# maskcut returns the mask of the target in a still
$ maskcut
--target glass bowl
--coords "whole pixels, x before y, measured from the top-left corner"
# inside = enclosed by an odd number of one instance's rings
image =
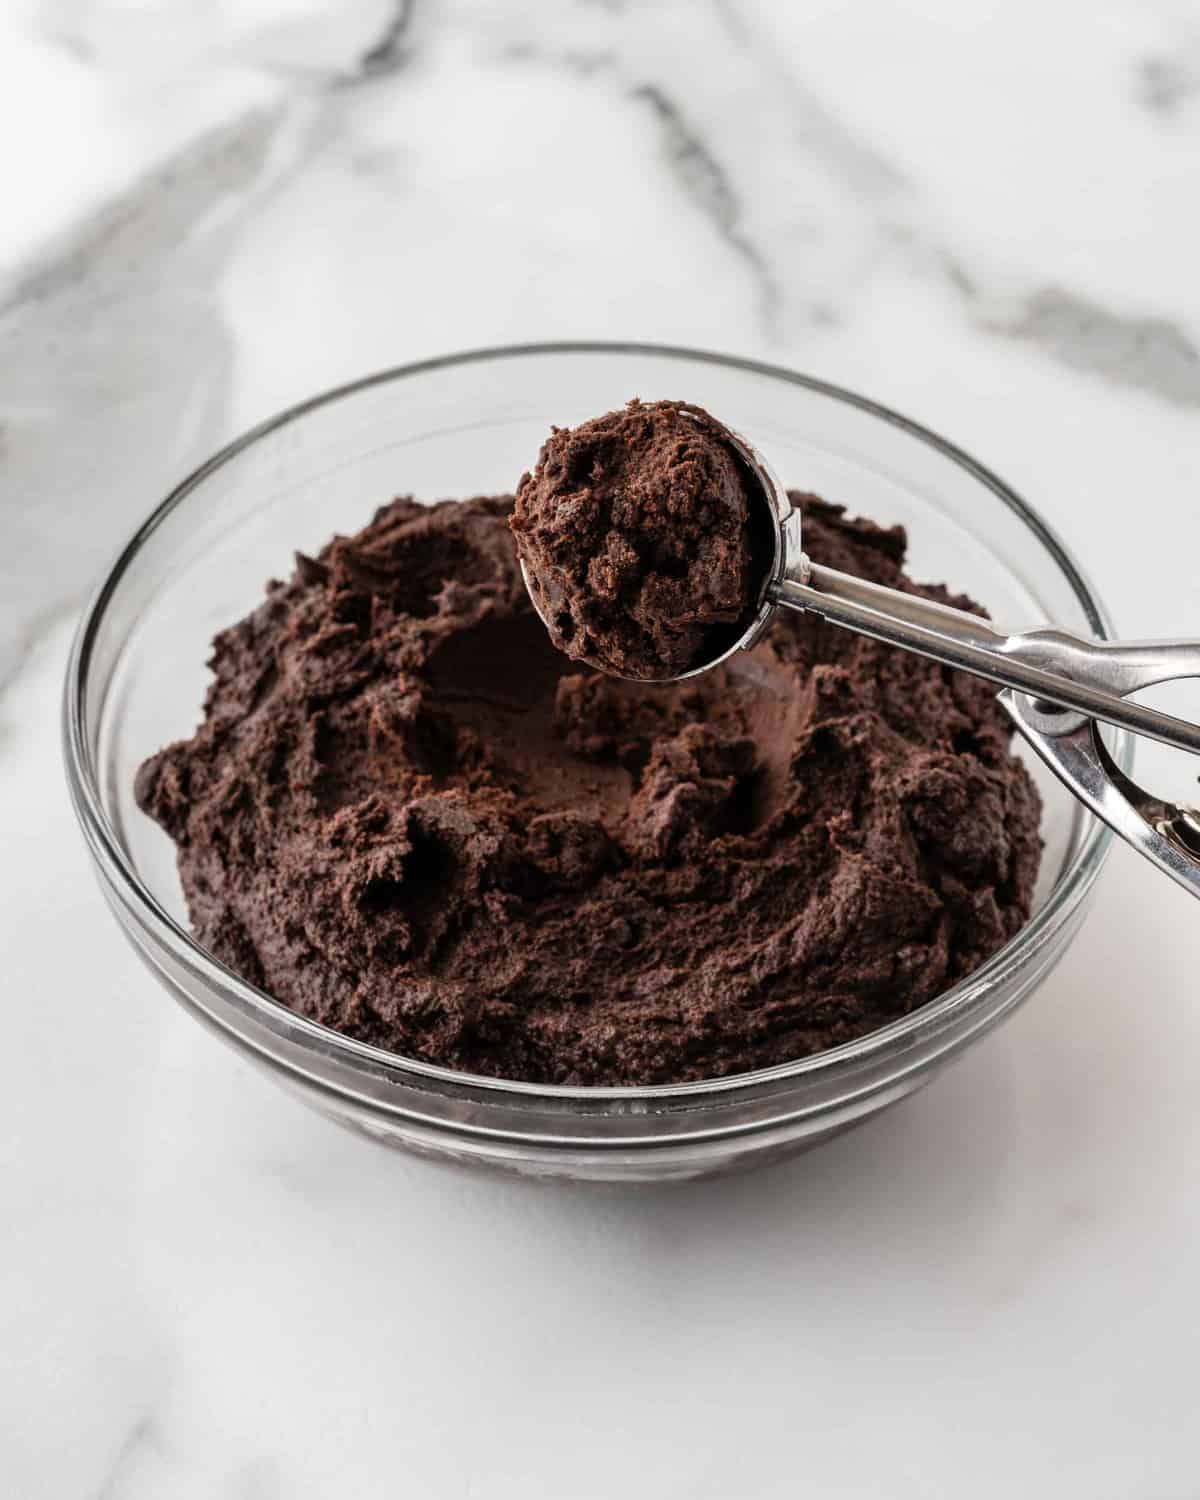
[[[193,731],[200,714],[211,637],[258,603],[265,579],[289,573],[294,549],[315,552],[334,532],[351,532],[397,492],[427,499],[511,491],[553,423],[568,426],[629,399],[685,398],[709,408],[769,456],[785,481],[910,531],[912,575],[970,592],[1012,629],[1052,621],[1076,632],[1109,635],[1107,616],[1066,550],[1028,505],[980,465],[939,437],[860,397],[778,368],[677,348],[591,343],[489,349],[409,365],[322,395],[267,422],[223,450],[170,494],[125,547],[83,617],[69,663],[64,706],[65,755],[72,798],[104,892],[126,935],[167,991],[263,1071],[326,1115],[386,1143],[464,1163],[488,1164],[534,1175],[650,1181],[697,1176],[775,1158],[859,1122],[921,1086],[1040,985],[1075,935],[1111,837],[1028,757],[1045,799],[1043,873],[1030,922],[981,968],[924,1007],[858,1041],[785,1065],[696,1084],[598,1088],[532,1085],[458,1073],[356,1042],[299,1015],[229,970],[190,936],[171,842],[133,803],[134,770],[148,753]],[[1127,767],[1131,746],[1119,738],[1115,754]]]

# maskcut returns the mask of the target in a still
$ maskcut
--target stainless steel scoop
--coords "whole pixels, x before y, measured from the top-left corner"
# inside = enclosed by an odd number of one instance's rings
[[[801,547],[802,517],[767,461],[743,438],[709,418],[715,432],[739,455],[758,486],[774,538],[774,556],[754,614],[742,635],[719,655],[680,675],[690,678],[756,643],[779,606],[809,611],[835,624],[992,681],[1002,688],[999,700],[1042,760],[1079,799],[1157,866],[1200,898],[1200,808],[1177,805],[1150,796],[1122,774],[1104,747],[1095,721],[1099,720],[1200,755],[1200,726],[1127,700],[1129,695],[1153,684],[1200,675],[1200,641],[1102,642],[1084,639],[1050,627],[1011,635],[981,617],[814,564]],[[528,590],[536,608],[538,593]],[[687,412],[700,423],[702,414]]]

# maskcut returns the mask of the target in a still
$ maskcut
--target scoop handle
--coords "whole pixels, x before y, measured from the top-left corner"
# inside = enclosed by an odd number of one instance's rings
[[[770,587],[773,603],[812,613],[832,623],[925,656],[1032,698],[1041,719],[1062,718],[1053,707],[1098,720],[1200,755],[1200,726],[1124,699],[1121,694],[1153,681],[1200,675],[1200,643],[1178,641],[1111,643],[1090,641],[1053,628],[1008,635],[979,616],[815,564],[802,554],[789,561],[785,575]],[[1136,682],[1122,679],[1119,658],[1139,663]]]
[[[1140,853],[1194,896],[1200,899],[1200,813],[1196,808],[1170,803],[1139,787],[1118,765],[1102,739],[1095,721],[1072,715],[1076,721],[1063,730],[1049,723],[1029,697],[1003,690],[998,698],[1028,743],[1046,765],[1078,799]],[[1195,668],[1183,675],[1200,675]],[[1156,675],[1151,680],[1165,680]]]

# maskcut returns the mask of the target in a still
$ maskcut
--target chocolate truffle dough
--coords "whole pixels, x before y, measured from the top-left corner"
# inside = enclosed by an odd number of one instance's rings
[[[858,1037],[924,1003],[985,960],[1027,920],[1040,855],[1038,799],[988,685],[793,612],[781,612],[755,650],[682,684],[650,687],[583,671],[554,648],[524,592],[508,527],[509,497],[424,505],[400,498],[269,590],[256,612],[216,637],[203,723],[193,737],[155,754],[137,774],[137,801],[171,835],[196,936],[235,971],[304,1015],[397,1053],[484,1075],[573,1084],[639,1084],[698,1079],[779,1063]],[[805,496],[806,548],[817,562],[964,607],[968,601],[903,579],[904,537]]]
[[[772,538],[757,536],[760,504],[751,499],[753,480],[715,422],[703,409],[678,402],[634,402],[572,429],[556,428],[543,446],[535,469],[520,480],[511,523],[537,605],[555,645],[567,654],[615,675],[647,680],[674,678],[711,662],[736,643],[755,613],[760,588],[771,564]]]

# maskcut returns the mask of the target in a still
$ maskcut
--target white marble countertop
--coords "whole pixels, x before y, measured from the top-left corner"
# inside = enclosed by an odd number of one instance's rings
[[[0,12],[0,805],[0,947],[7,1004],[0,1073],[0,1489],[6,1500],[268,1500],[272,1497],[833,1497],[1194,1496],[1200,1211],[1200,910],[1127,850],[1114,853],[1085,932],[1032,1003],[920,1096],[816,1153],[738,1180],[652,1192],[538,1187],[453,1173],[360,1143],[277,1092],[174,1008],[126,947],[91,881],[58,764],[57,698],[73,616],[108,557],[173,479],[239,429],[298,397],[380,366],[483,343],[591,335],[677,342],[767,357],[863,390],[948,434],[1015,484],[1070,540],[1127,633],[1200,635],[1200,22],[1188,0],[771,4],[771,0],[543,0],[14,0]]]

